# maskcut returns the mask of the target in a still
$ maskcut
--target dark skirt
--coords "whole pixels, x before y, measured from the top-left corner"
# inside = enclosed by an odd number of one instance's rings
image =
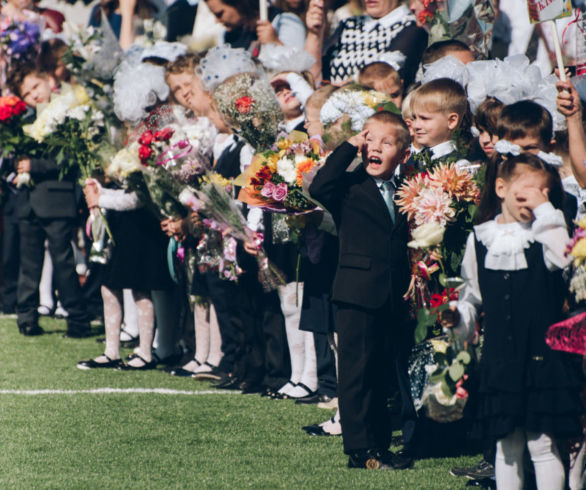
[[[110,289],[121,289],[125,288],[144,291],[168,289],[173,286],[167,263],[167,249],[169,238],[162,232],[158,221],[145,208],[123,212],[109,211],[107,217],[114,238],[115,244],[112,249],[112,256],[106,266],[104,285]]]

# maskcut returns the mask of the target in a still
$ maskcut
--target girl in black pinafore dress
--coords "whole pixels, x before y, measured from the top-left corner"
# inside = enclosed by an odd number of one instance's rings
[[[568,236],[563,213],[551,203],[561,204],[563,193],[558,171],[533,155],[526,153],[493,164],[487,174],[487,185],[480,210],[501,208],[501,214],[475,227],[468,240],[462,266],[462,275],[467,282],[458,302],[458,315],[454,318],[444,314],[444,325],[461,318],[456,330],[460,335],[473,331],[478,309],[484,310],[484,341],[479,368],[479,394],[475,431],[481,438],[497,440],[496,472],[497,488],[523,489],[523,454],[526,446],[534,463],[538,489],[564,489],[565,476],[556,441],[582,434],[579,417],[582,410],[578,395],[580,383],[579,370],[575,370],[569,354],[551,350],[545,343],[545,335],[548,327],[562,318],[562,309],[566,288],[562,280],[562,270],[570,263],[564,254]]]

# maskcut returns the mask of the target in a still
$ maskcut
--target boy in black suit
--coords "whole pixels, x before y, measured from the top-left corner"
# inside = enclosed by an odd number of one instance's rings
[[[27,158],[19,156],[16,169],[19,174],[30,173],[32,186],[20,186],[17,196],[17,212],[20,240],[20,264],[17,293],[17,321],[20,333],[24,335],[38,335],[44,333],[38,322],[37,308],[39,303],[38,291],[43,263],[45,238],[49,243],[49,249],[54,266],[54,275],[61,302],[68,313],[66,337],[84,337],[90,334],[89,317],[83,304],[71,243],[78,213],[75,191],[75,176],[67,176],[62,180],[58,180],[59,169],[55,161],[44,159]],[[11,89],[17,94],[30,106],[34,108],[39,104],[49,102],[51,94],[55,88],[55,80],[49,75],[41,72],[33,65],[25,65],[11,74]]]
[[[410,274],[407,250],[408,230],[406,216],[398,213],[393,202],[396,167],[409,159],[409,130],[400,117],[388,112],[378,112],[367,120],[361,133],[351,138],[336,149],[316,176],[309,189],[311,195],[328,209],[334,217],[339,235],[339,262],[333,286],[333,300],[339,307],[336,319],[339,338],[339,369],[338,392],[345,454],[349,455],[348,467],[378,469],[407,468],[412,460],[388,452],[391,438],[391,427],[387,404],[396,359],[411,333],[406,327],[407,311],[401,295],[407,290]],[[346,170],[360,151],[363,163],[350,172]]]

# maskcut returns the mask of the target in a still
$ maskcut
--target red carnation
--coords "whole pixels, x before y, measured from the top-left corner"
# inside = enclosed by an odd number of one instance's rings
[[[245,96],[240,98],[235,101],[235,105],[238,112],[242,114],[246,114],[250,112],[250,108],[254,102],[254,101],[250,96]]]
[[[442,294],[439,294],[435,293],[431,295],[430,302],[432,309],[436,309],[440,307],[441,305],[445,303],[447,298]]]
[[[12,107],[5,105],[4,106],[0,106],[0,121],[6,121],[10,119],[13,115],[13,111]]]
[[[153,141],[153,134],[150,130],[146,130],[140,137],[138,141],[141,145],[150,145]]]
[[[12,110],[14,115],[18,115],[26,111],[27,107],[25,103],[21,100],[19,99],[14,105]]]
[[[170,128],[164,128],[164,129],[157,131],[154,135],[154,139],[157,141],[167,141],[171,138],[174,133],[174,130]]]
[[[418,20],[421,24],[432,23],[430,22],[434,20],[434,15],[430,10],[426,9],[423,9],[425,10],[420,11],[418,15]]]
[[[139,156],[142,163],[145,164],[151,156],[153,152],[153,151],[149,146],[143,145],[142,145],[139,150]]]

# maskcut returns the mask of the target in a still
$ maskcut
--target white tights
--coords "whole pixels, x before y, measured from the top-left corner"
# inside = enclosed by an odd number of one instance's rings
[[[104,306],[104,317],[106,340],[105,355],[114,360],[120,358],[120,332],[122,317],[122,290],[111,290],[103,285],[101,289]],[[138,350],[142,358],[149,363],[152,359],[152,347],[154,331],[154,311],[152,302],[148,293],[134,290],[132,291],[138,314],[139,333],[140,337]]]
[[[495,467],[497,490],[522,490],[524,482],[523,465],[523,456],[526,446],[529,451],[535,470],[538,490],[563,490],[565,478],[564,468],[555,442],[546,434],[526,431],[518,427],[513,433],[504,438],[497,441],[496,463]]]

